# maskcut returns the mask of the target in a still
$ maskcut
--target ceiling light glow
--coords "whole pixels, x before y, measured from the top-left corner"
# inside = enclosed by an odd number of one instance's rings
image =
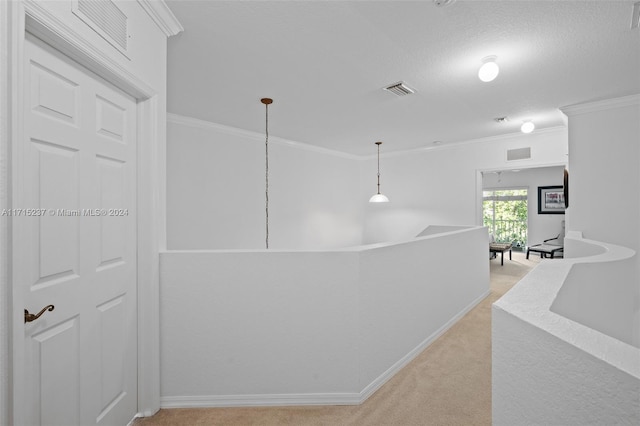
[[[532,133],[535,128],[535,124],[531,121],[525,121],[521,126],[521,131],[524,133]]]
[[[497,56],[488,56],[482,59],[483,64],[479,69],[478,73],[478,77],[481,81],[485,82],[489,82],[494,80],[498,76],[499,72],[499,67],[496,62]]]

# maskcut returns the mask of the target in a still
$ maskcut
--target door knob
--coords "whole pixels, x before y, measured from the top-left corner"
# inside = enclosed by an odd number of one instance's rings
[[[53,311],[54,309],[54,305],[49,305],[45,307],[37,314],[32,314],[26,309],[24,309],[24,319],[25,323],[34,321],[37,319],[47,311]]]

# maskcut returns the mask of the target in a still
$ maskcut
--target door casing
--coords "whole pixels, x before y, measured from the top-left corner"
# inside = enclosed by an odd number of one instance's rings
[[[26,32],[31,33],[111,83],[136,99],[138,119],[137,134],[138,141],[137,156],[137,203],[138,245],[137,249],[138,313],[138,412],[142,415],[151,415],[160,408],[159,366],[159,254],[165,208],[160,203],[164,177],[160,162],[163,158],[163,133],[159,127],[165,123],[160,117],[159,104],[159,92],[118,64],[105,53],[90,45],[80,36],[36,2],[27,0],[18,2],[0,2],[0,21],[3,25],[0,49],[0,156],[0,209],[9,209],[13,206],[12,195],[20,192],[15,165],[17,161],[15,144],[22,140],[23,104],[24,100],[22,68]],[[23,319],[23,302],[21,292],[13,290],[12,251],[12,219],[7,216],[0,218],[0,312],[5,316],[0,323],[0,424],[17,424],[22,407],[21,395],[24,390],[19,379],[25,366],[22,361]]]

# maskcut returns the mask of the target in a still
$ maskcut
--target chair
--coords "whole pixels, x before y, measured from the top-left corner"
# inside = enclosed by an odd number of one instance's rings
[[[529,259],[530,252],[539,253],[541,258],[546,258],[549,256],[552,260],[556,254],[563,253],[563,249],[564,237],[563,232],[556,237],[550,239],[544,240],[542,244],[538,244],[528,247],[526,254],[526,259]]]
[[[508,250],[509,252],[509,259],[512,260],[512,245],[509,243],[496,243],[493,234],[489,234],[489,245],[490,259],[497,258],[497,253],[501,253],[501,265],[504,265],[504,252]]]
[[[501,265],[504,265],[504,252],[508,250],[509,254],[509,259],[512,260],[512,243],[489,243],[489,251],[493,258],[497,257],[497,252],[501,253]]]

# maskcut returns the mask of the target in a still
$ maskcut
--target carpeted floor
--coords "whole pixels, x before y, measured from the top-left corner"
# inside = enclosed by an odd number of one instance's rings
[[[261,408],[221,408],[163,409],[152,417],[136,420],[134,426],[163,425],[336,425],[491,425],[491,304],[504,294],[541,259],[533,255],[526,261],[524,254],[514,252],[511,262],[507,256],[502,267],[499,258],[490,260],[491,282],[491,294],[403,369],[365,402],[358,406],[267,407]]]

